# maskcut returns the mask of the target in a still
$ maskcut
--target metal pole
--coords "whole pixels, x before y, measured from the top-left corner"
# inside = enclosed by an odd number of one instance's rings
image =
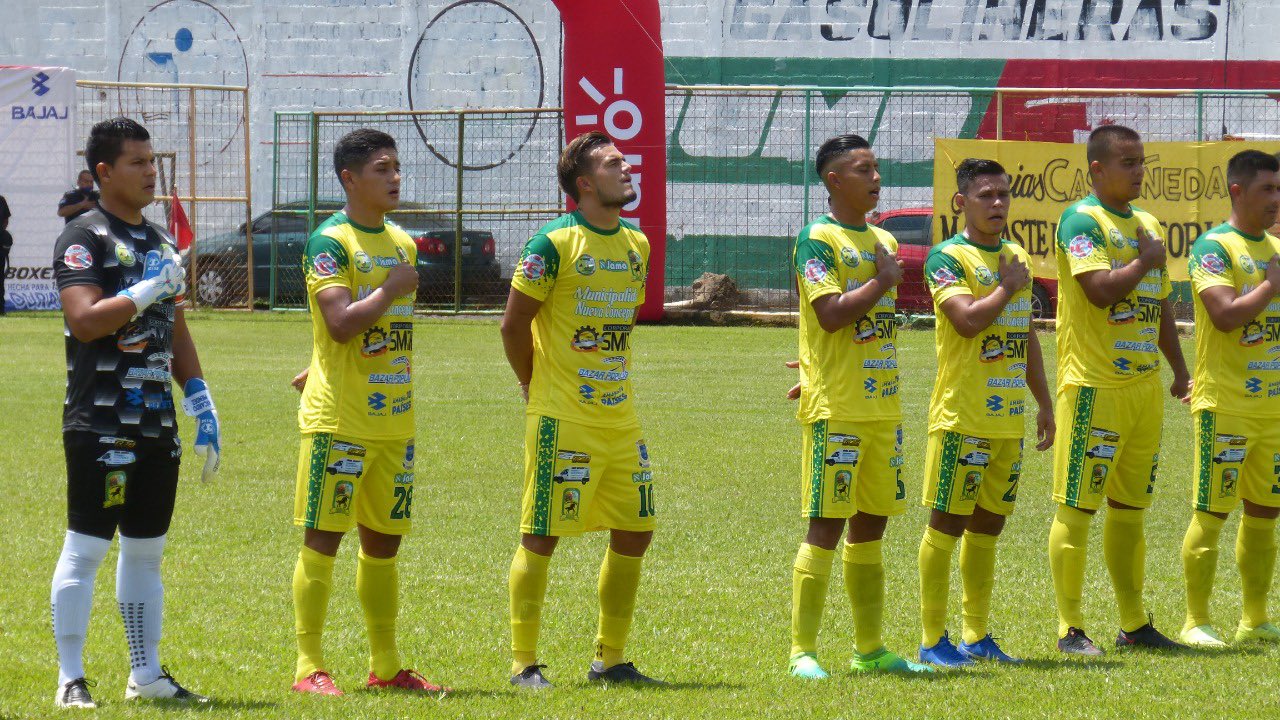
[[[275,268],[277,263],[275,223],[276,225],[276,217],[275,212],[280,203],[279,192],[279,159],[281,140],[280,131],[281,113],[277,112],[274,117],[273,140],[273,161],[271,218],[270,223],[271,231],[269,237],[269,256],[268,279],[269,284],[268,307],[274,309],[276,305],[277,289]]]
[[[315,221],[318,186],[318,180],[319,116],[312,112],[310,129],[308,207],[307,212],[307,229],[308,237],[315,229]],[[272,275],[274,279],[277,269],[273,264]]]
[[[1204,99],[1203,92],[1196,92],[1196,112],[1197,116],[1196,125],[1196,133],[1197,141],[1204,141],[1204,120],[1203,105]],[[1226,100],[1224,97],[1224,104]]]
[[[809,159],[811,155],[812,142],[811,137],[811,91],[804,91],[805,109],[804,119],[803,146],[803,200],[802,216],[800,220],[801,228],[807,224],[810,211],[810,170]]]
[[[460,312],[462,303],[462,254],[463,228],[464,158],[465,113],[458,113],[457,142],[456,186],[455,205],[455,240],[453,256],[454,262],[454,313]]]
[[[995,93],[996,106],[996,140],[1003,140],[1003,94],[998,89]]]
[[[189,219],[193,234],[198,222],[197,218],[198,210],[196,168],[196,88],[188,88],[189,111],[188,115],[189,193],[191,197]],[[198,258],[197,243],[193,240],[190,249],[190,260],[189,265],[192,270],[192,284],[196,291],[189,294],[193,309],[198,307],[199,285],[199,279],[196,272],[198,268]]]
[[[250,116],[249,98],[247,89],[242,92],[242,113],[244,120],[244,151],[245,217],[247,260],[247,290],[246,309],[252,310],[254,301],[254,260],[252,226],[252,193],[249,128]]]

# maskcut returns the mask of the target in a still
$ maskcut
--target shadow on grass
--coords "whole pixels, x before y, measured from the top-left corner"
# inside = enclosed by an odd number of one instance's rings
[[[129,702],[138,706],[159,709],[177,711],[212,712],[219,712],[227,710],[252,711],[260,711],[273,710],[278,707],[278,703],[270,701],[228,698],[210,698],[208,703],[195,704],[173,699],[136,699]]]
[[[648,685],[625,683],[594,683],[578,686],[584,689],[591,690],[598,689],[603,690],[622,689],[648,693],[684,690],[703,690],[707,691],[720,690],[740,690],[746,688],[746,684],[725,682],[690,682],[672,681],[662,685]]]

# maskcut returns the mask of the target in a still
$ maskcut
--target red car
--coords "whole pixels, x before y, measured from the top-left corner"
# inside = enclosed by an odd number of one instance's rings
[[[898,310],[918,314],[933,313],[932,298],[924,279],[924,265],[926,257],[933,244],[931,225],[933,216],[932,206],[891,210],[869,216],[867,220],[892,233],[899,243],[899,256],[904,262],[904,277],[898,289]],[[1032,292],[1033,318],[1051,318],[1056,314],[1057,279],[1037,278],[1033,280]]]

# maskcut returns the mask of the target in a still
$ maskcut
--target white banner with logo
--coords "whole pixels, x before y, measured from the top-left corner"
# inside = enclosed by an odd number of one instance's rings
[[[65,223],[56,213],[60,196],[74,184],[75,174],[82,166],[77,162],[75,130],[72,118],[76,100],[75,71],[65,68],[0,66],[0,195],[4,196],[12,214],[8,226],[13,242],[6,271],[4,304],[7,310],[56,309],[60,306],[52,272],[53,247]]]

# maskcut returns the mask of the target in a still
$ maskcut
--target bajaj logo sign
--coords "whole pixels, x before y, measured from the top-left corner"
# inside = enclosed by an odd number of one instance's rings
[[[37,97],[41,97],[50,92],[50,88],[46,85],[50,78],[45,73],[41,72],[33,76],[31,80],[32,84],[32,91]]]

